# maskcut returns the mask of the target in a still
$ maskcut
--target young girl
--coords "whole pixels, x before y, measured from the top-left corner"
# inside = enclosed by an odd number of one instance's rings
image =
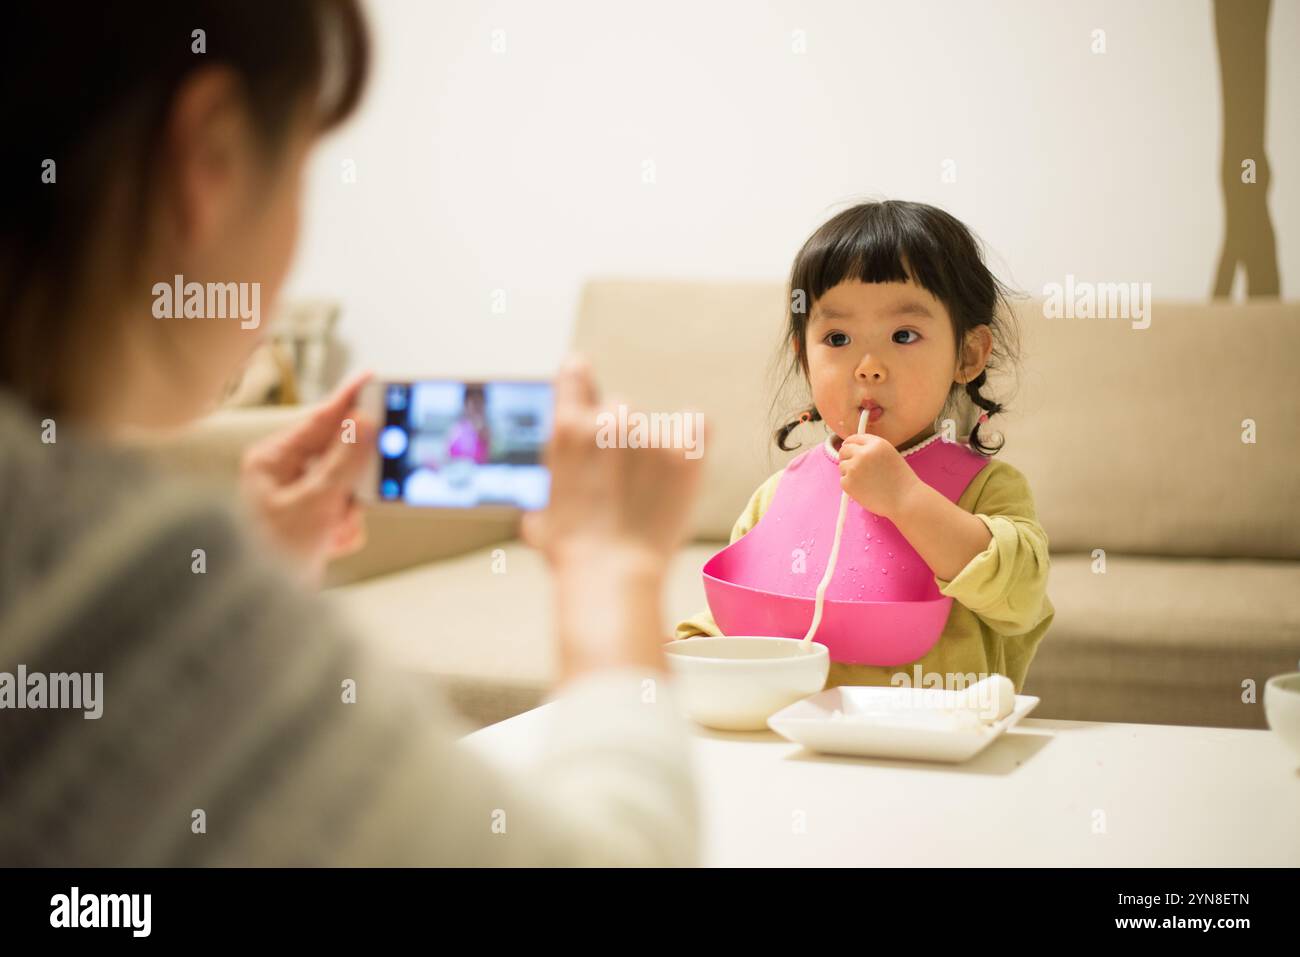
[[[925,204],[889,201],[859,205],[840,213],[817,230],[799,251],[792,269],[788,337],[791,375],[801,375],[811,388],[812,405],[774,434],[779,449],[802,422],[823,421],[829,435],[759,486],[733,528],[730,547],[705,566],[706,584],[719,567],[734,573],[732,581],[716,586],[743,589],[730,608],[733,634],[779,634],[777,606],[791,595],[811,600],[827,563],[841,489],[851,498],[827,605],[835,600],[847,637],[832,645],[828,686],[897,684],[960,687],[992,672],[1007,675],[1020,692],[1033,654],[1055,615],[1046,593],[1049,539],[1037,520],[1028,482],[1016,468],[990,457],[1001,447],[986,446],[981,425],[1004,408],[982,393],[992,362],[1015,360],[1013,331],[1004,289],[986,267],[972,233],[952,215]],[[956,411],[962,395],[983,411],[965,444],[940,431],[939,419]],[[942,595],[952,599],[948,613],[927,629],[914,614],[880,628],[883,601],[903,615],[945,605]],[[677,625],[676,638],[723,634],[711,613],[703,613]],[[797,625],[786,615],[785,637],[803,637],[812,602],[804,601]],[[710,599],[713,613],[722,618],[721,597]],[[789,563],[796,574],[771,573]],[[850,663],[874,658],[887,664]]]

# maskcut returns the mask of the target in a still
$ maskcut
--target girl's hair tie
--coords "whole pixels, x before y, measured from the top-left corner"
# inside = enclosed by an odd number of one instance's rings
[[[980,423],[984,423],[988,422],[989,418],[988,413],[983,413],[979,416],[978,421]]]
[[[800,414],[800,422],[805,423],[811,421],[812,415],[810,411],[805,411]]]

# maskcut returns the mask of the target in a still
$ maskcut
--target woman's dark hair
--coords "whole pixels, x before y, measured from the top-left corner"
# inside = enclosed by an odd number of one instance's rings
[[[841,282],[856,280],[866,283],[904,282],[910,278],[941,301],[950,315],[959,354],[967,332],[979,325],[989,325],[994,345],[987,368],[995,370],[1017,361],[1018,348],[1010,305],[1011,291],[988,270],[974,234],[962,223],[944,210],[920,203],[892,200],[861,204],[841,212],[817,229],[797,254],[791,271],[788,319],[783,348],[793,353],[774,404],[774,409],[791,378],[801,375],[808,382],[806,331],[813,306],[826,292]],[[987,381],[987,369],[965,384],[967,398],[991,416],[1003,411],[1004,406],[981,393]],[[789,452],[788,436],[803,420],[820,421],[820,412],[810,404],[801,418],[786,423],[773,434],[778,448]],[[995,454],[1002,446],[990,447],[981,440],[978,421],[970,434],[970,446],[985,455]],[[962,388],[953,383],[946,408],[952,406]]]
[[[38,409],[54,413],[62,405],[67,360],[86,346],[78,332],[97,304],[78,300],[99,230],[111,229],[114,255],[109,278],[120,282],[143,238],[150,209],[151,183],[159,180],[164,130],[175,96],[189,75],[206,67],[219,66],[233,71],[262,148],[272,157],[304,107],[313,108],[315,125],[322,131],[340,123],[358,104],[368,70],[368,34],[357,0],[106,0],[71,4],[48,0],[21,0],[6,6],[0,37],[0,127],[5,131],[3,200],[0,204],[0,388],[12,389]]]

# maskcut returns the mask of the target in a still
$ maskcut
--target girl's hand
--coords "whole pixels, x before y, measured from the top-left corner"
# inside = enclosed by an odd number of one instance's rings
[[[304,421],[252,445],[245,451],[241,465],[241,488],[270,544],[301,565],[307,581],[318,584],[328,561],[360,549],[366,540],[362,509],[353,497],[353,488],[371,450],[376,432],[376,424],[361,417],[355,405],[359,392],[369,378],[369,372],[353,376],[330,397],[317,406]]]
[[[840,450],[841,487],[859,504],[867,510],[892,520],[897,514],[908,493],[920,480],[894,446],[886,439],[870,434],[855,434],[843,440]]]

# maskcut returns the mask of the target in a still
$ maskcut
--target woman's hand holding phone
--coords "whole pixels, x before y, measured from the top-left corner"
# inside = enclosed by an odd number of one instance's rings
[[[254,444],[245,451],[241,464],[241,486],[245,498],[255,514],[262,532],[272,545],[300,566],[308,583],[319,583],[327,561],[359,550],[366,540],[363,513],[353,494],[358,477],[374,447],[377,424],[361,415],[357,406],[359,393],[370,377],[366,372],[350,378],[301,422]]]
[[[545,510],[524,515],[523,538],[545,555],[556,577],[558,630],[562,676],[569,679],[592,669],[625,666],[663,670],[662,646],[666,638],[659,604],[667,565],[684,538],[701,477],[701,459],[688,459],[680,448],[602,448],[597,444],[598,415],[615,410],[614,404],[601,405],[586,362],[576,357],[567,361],[556,379],[554,429],[544,459],[551,472],[550,502]]]

